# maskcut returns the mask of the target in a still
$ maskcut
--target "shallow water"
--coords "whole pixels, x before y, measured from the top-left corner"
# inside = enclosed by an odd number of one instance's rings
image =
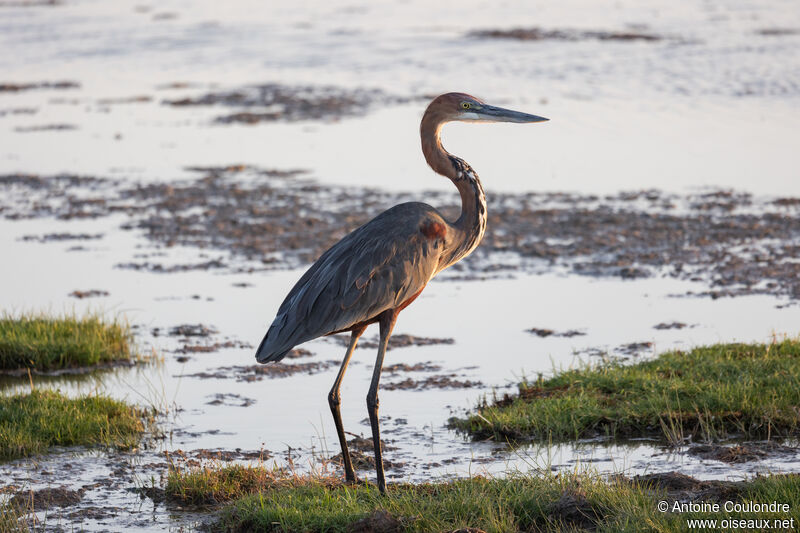
[[[443,131],[447,148],[467,159],[483,177],[487,192],[544,190],[607,193],[647,188],[679,192],[705,187],[731,188],[769,196],[800,195],[797,125],[800,114],[800,34],[763,35],[763,29],[800,29],[800,13],[792,1],[704,3],[574,1],[557,3],[409,2],[334,3],[240,2],[223,6],[207,1],[140,2],[87,0],[34,8],[0,7],[0,82],[75,80],[79,89],[0,92],[0,173],[72,173],[159,182],[187,177],[186,166],[248,164],[266,168],[304,168],[320,183],[403,191],[453,188],[426,167],[419,151],[418,120],[427,102],[419,96],[460,89],[499,104],[551,117],[551,122],[534,126],[453,124]],[[121,483],[93,490],[83,508],[99,501],[122,508],[114,517],[62,519],[95,530],[131,527],[159,530],[191,526],[196,517],[144,500],[125,490],[164,468],[140,466],[163,461],[162,450],[215,448],[269,451],[283,465],[287,450],[302,469],[319,454],[339,452],[325,397],[345,348],[324,338],[307,344],[315,357],[291,362],[338,362],[316,373],[241,382],[233,371],[209,380],[191,375],[254,362],[252,348],[223,348],[214,353],[176,354],[184,342],[162,334],[174,325],[203,323],[219,330],[212,342],[230,340],[256,346],[284,296],[304,269],[236,273],[203,271],[163,274],[114,268],[135,253],[158,253],[165,264],[219,258],[224,252],[180,247],[156,248],[135,231],[120,231],[121,218],[80,221],[0,220],[0,310],[97,311],[130,319],[143,350],[155,349],[163,363],[76,378],[38,379],[39,386],[55,386],[72,394],[98,390],[133,401],[168,408],[167,437],[155,449],[124,455],[58,453],[51,458],[0,464],[0,476],[34,488],[54,483],[41,470],[63,472],[64,464],[82,465],[68,478],[76,486],[114,477],[114,464],[132,462]],[[637,357],[712,342],[767,341],[773,336],[798,335],[800,308],[785,299],[759,295],[717,299],[674,297],[707,290],[707,285],[663,277],[627,281],[584,277],[543,264],[536,272],[469,282],[447,272],[401,315],[395,333],[454,339],[454,343],[392,349],[386,364],[433,362],[442,370],[384,376],[383,384],[444,374],[482,384],[471,388],[382,391],[383,435],[395,447],[386,457],[407,465],[389,472],[390,479],[426,479],[432,476],[585,465],[603,472],[679,471],[702,478],[728,478],[764,471],[798,471],[797,456],[729,465],[669,451],[649,442],[609,445],[591,442],[512,451],[489,443],[471,443],[444,427],[447,418],[473,406],[484,394],[509,390],[520,377],[547,374],[637,341],[653,344]],[[212,121],[226,110],[218,107],[172,107],[161,101],[267,82],[379,89],[411,101],[373,105],[362,115],[326,120],[220,126]],[[518,27],[644,32],[664,37],[655,42],[493,40],[467,36],[469,30]],[[375,350],[359,349],[343,385],[343,419],[348,432],[367,433],[365,402]],[[19,240],[56,231],[105,235],[92,241],[42,243]],[[532,327],[585,332],[584,336],[541,338],[525,331]],[[77,300],[67,295],[75,290],[104,289],[110,296]],[[27,389],[26,380],[4,381],[4,393]],[[53,124],[76,126],[63,131],[18,131]],[[687,329],[656,330],[656,323],[683,321]],[[215,394],[235,395],[214,406]],[[126,104],[102,100],[141,97]]]
[[[251,126],[211,125],[217,110],[163,106],[161,100],[202,94],[211,87],[228,88],[263,82],[377,88],[406,97],[459,90],[552,118],[551,123],[527,127],[451,125],[445,131],[446,146],[469,161],[485,179],[488,190],[526,191],[532,189],[604,192],[653,187],[672,191],[701,186],[732,187],[762,194],[798,194],[797,105],[800,87],[800,34],[762,35],[763,30],[800,29],[800,15],[790,1],[706,3],[632,2],[601,3],[575,0],[554,6],[546,2],[484,6],[479,2],[439,3],[436,8],[420,1],[357,4],[310,2],[300,9],[294,4],[241,2],[221,9],[213,2],[69,2],[54,8],[3,8],[0,24],[0,69],[9,81],[77,80],[79,90],[0,93],[0,109],[32,108],[38,112],[0,117],[0,172],[69,172],[163,179],[180,175],[186,165],[248,163],[260,166],[309,168],[321,181],[408,190],[451,187],[428,170],[419,154],[417,127],[425,102],[380,106],[364,119]],[[507,26],[623,31],[640,28],[665,38],[657,42],[521,41],[468,37],[469,30]],[[18,133],[14,128],[53,124],[76,124],[77,130]],[[108,104],[103,99],[148,96],[151,101]],[[188,88],[162,89],[176,82],[188,83]]]

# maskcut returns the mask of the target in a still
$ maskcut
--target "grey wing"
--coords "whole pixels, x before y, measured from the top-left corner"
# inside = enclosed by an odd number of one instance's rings
[[[347,329],[356,324],[372,319],[382,312],[397,307],[423,289],[436,271],[441,250],[441,242],[427,238],[420,233],[420,213],[405,213],[397,206],[349,234],[321,256],[295,285],[280,307],[276,317],[258,349],[256,357],[259,362],[278,361],[296,345],[320,336]]]

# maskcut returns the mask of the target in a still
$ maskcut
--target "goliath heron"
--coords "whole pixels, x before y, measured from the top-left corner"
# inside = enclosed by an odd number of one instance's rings
[[[449,121],[530,123],[549,120],[538,116],[491,106],[472,96],[461,93],[449,93],[438,96],[428,106],[421,121],[420,132],[424,157],[433,170],[451,180],[460,192],[462,206],[459,218],[452,223],[430,205],[414,202],[396,205],[350,233],[324,253],[297,282],[283,302],[256,353],[258,363],[280,361],[294,346],[321,336],[344,332],[351,332],[347,351],[328,397],[342,451],[346,481],[353,484],[356,480],[348,449],[340,413],[340,385],[357,342],[367,326],[377,322],[380,329],[380,343],[367,400],[375,453],[378,488],[385,493],[385,484],[378,416],[378,386],[388,341],[399,312],[413,301],[435,275],[472,252],[478,245],[484,233],[487,217],[485,196],[479,177],[466,162],[444,150],[440,140],[440,129]]]

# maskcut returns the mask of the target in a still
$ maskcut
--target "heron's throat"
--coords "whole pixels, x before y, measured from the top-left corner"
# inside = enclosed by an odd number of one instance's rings
[[[456,232],[455,240],[450,248],[446,264],[450,265],[472,252],[482,239],[486,226],[487,214],[485,194],[477,173],[463,160],[447,152],[442,146],[440,136],[441,127],[447,121],[427,114],[422,118],[421,129],[422,149],[426,160],[433,170],[451,180],[458,189],[461,197],[462,207],[460,216],[452,225]]]

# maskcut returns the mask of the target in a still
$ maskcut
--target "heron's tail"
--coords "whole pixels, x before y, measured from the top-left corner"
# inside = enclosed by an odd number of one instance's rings
[[[280,346],[275,346],[274,337],[276,337],[276,328],[274,324],[269,329],[260,344],[256,352],[256,359],[259,363],[276,362],[284,358],[289,351],[294,347],[292,346],[287,347],[282,342]],[[271,332],[273,338],[270,337]]]

